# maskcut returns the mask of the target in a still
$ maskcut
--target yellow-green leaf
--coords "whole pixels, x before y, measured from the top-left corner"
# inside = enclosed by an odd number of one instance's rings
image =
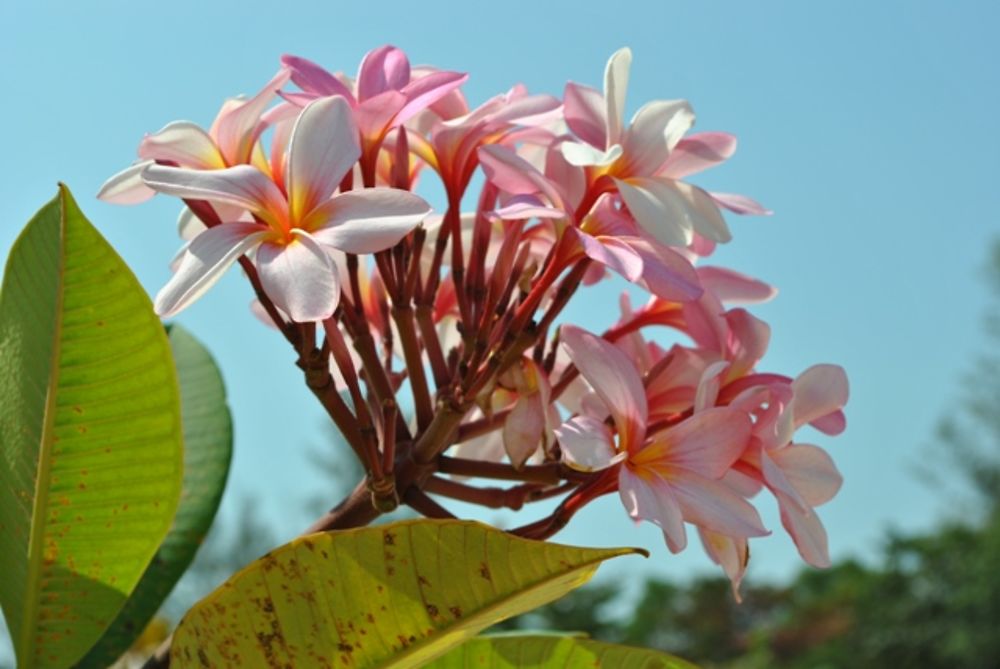
[[[32,219],[10,252],[0,293],[0,600],[21,668],[66,668],[82,657],[114,619],[169,529],[177,505],[182,472],[182,441],[177,381],[166,335],[144,291],[122,260],[80,212],[68,190],[61,186],[59,194]]]
[[[425,665],[425,669],[593,669],[597,668],[616,669],[696,669],[695,665],[660,651],[599,642],[583,637],[559,634],[513,634],[509,635],[490,635],[475,638],[450,651],[443,656]]]
[[[601,562],[610,558],[643,551],[636,549],[592,549],[525,540],[482,524],[466,521],[415,520],[370,528],[308,535],[279,548],[242,570],[189,612],[176,630],[171,656],[173,666],[181,668],[202,666],[382,668],[417,668],[501,620],[548,603],[589,580]]]
[[[224,490],[232,453],[232,424],[221,373],[207,349],[186,330],[174,323],[168,330],[180,386],[185,450],[181,500],[173,525],[128,601],[99,641],[77,665],[75,669],[102,669],[110,665],[124,653],[146,627],[192,561],[214,518]]]

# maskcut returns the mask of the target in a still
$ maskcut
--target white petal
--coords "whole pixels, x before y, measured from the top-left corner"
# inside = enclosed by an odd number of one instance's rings
[[[155,165],[151,165],[143,173],[143,178],[147,186],[157,191],[183,198],[220,202],[249,210],[267,217],[284,217],[287,204],[283,194],[272,181],[255,167],[242,165],[222,170],[194,170]]]
[[[193,239],[207,229],[203,222],[185,205],[180,212],[177,223],[178,234],[182,240],[188,241]]]
[[[140,144],[138,152],[140,158],[152,161],[164,161],[176,163],[178,166],[199,169],[218,169],[225,168],[226,164],[219,150],[210,136],[201,128],[193,123],[185,121],[177,121],[168,124],[156,133],[146,136]]]
[[[174,275],[157,295],[154,305],[156,313],[164,317],[175,315],[203,294],[219,279],[226,269],[242,255],[260,243],[266,235],[266,228],[258,224],[238,223],[226,223],[206,230],[190,242],[185,251]]]
[[[262,243],[255,257],[263,289],[276,306],[297,322],[309,322],[323,320],[332,316],[339,301],[340,285],[336,267],[324,248],[307,233],[294,229],[295,239],[287,245]]]
[[[627,453],[617,453],[611,431],[604,422],[588,416],[576,416],[554,430],[560,445],[562,459],[568,466],[580,471],[590,472],[605,469],[619,462],[626,457]]]
[[[587,144],[566,141],[561,143],[559,147],[563,156],[569,164],[580,167],[585,166],[607,166],[615,162],[622,154],[622,146],[616,143],[604,152]]]
[[[129,205],[143,202],[153,197],[156,192],[147,186],[143,180],[142,172],[154,162],[146,160],[137,162],[109,178],[102,186],[97,195],[98,199],[114,204]]]
[[[686,100],[650,101],[636,113],[622,141],[630,173],[636,176],[653,176],[666,162],[671,150],[694,123],[694,113]]]
[[[731,238],[727,225],[714,201],[702,190],[685,183],[663,178],[633,178],[626,181],[616,180],[621,195],[639,225],[659,242],[672,246],[687,246],[693,240],[694,232],[713,241],[727,243]]]
[[[431,211],[430,206],[421,198],[407,191],[383,188],[347,192],[336,196],[310,214],[307,225],[316,239],[322,243],[349,253],[372,253],[392,247],[419,224]]]
[[[361,153],[357,128],[353,119],[350,105],[342,96],[320,98],[309,104],[297,119],[291,134],[286,181],[290,212],[293,221],[298,221],[333,194],[341,181],[357,160]]]
[[[607,126],[606,131],[607,143],[611,145],[619,142],[623,125],[625,100],[632,57],[631,50],[626,47],[614,53],[609,60],[605,68],[604,88]]]

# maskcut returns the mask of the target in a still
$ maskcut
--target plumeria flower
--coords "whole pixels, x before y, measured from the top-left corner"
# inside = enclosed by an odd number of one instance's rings
[[[340,280],[328,247],[350,253],[372,253],[391,247],[420,223],[430,210],[426,202],[410,192],[378,188],[331,195],[360,155],[357,129],[353,121],[349,104],[341,97],[333,96],[311,102],[296,120],[291,133],[283,184],[277,184],[256,166],[241,165],[220,170],[204,171],[156,165],[148,167],[142,174],[146,184],[154,190],[176,196],[237,207],[253,212],[255,222],[225,222],[201,233],[186,247],[175,274],[154,301],[158,314],[172,316],[203,294],[239,256],[252,252],[264,290],[278,308],[295,321],[306,322],[330,318],[339,302]]]
[[[302,88],[303,93],[289,93],[284,96],[294,103],[303,105],[318,97],[340,95],[349,102],[361,134],[363,151],[367,154],[378,149],[389,131],[401,125],[427,107],[461,86],[468,78],[468,74],[446,71],[412,70],[408,59],[402,50],[386,44],[367,53],[361,63],[354,90],[337,77],[320,66],[304,58],[288,55],[282,56],[282,64],[291,71],[292,80]]]
[[[288,81],[291,73],[283,68],[256,94],[248,99],[230,99],[224,104],[207,132],[195,124],[187,121],[173,121],[159,131],[144,137],[138,149],[139,161],[108,179],[97,194],[99,199],[118,204],[136,204],[147,200],[155,194],[155,190],[146,185],[142,178],[143,170],[157,162],[193,169],[215,170],[253,162],[266,170],[266,163],[262,154],[254,151],[258,140],[266,125],[262,120],[262,116],[282,85]]]
[[[618,435],[618,444],[602,416],[578,415],[565,422],[556,432],[565,462],[570,466],[584,470],[599,470],[620,463],[618,485],[621,499],[631,518],[651,521],[660,527],[671,551],[678,552],[686,547],[685,521],[721,534],[743,538],[768,534],[754,508],[722,480],[748,446],[752,427],[749,414],[727,407],[706,409],[670,427],[647,434],[648,403],[643,383],[628,357],[613,345],[574,326],[563,326],[560,332],[562,344],[584,378],[593,388],[610,414]]]
[[[727,391],[720,399],[758,416],[754,429],[753,446],[743,456],[741,466],[770,490],[778,501],[782,523],[805,561],[814,566],[827,568],[830,564],[827,535],[815,508],[831,500],[842,486],[842,477],[829,455],[817,445],[793,442],[794,433],[807,423],[827,435],[837,435],[847,427],[842,409],[848,401],[848,381],[843,369],[836,365],[823,364],[812,366],[793,380],[779,375],[753,375]],[[725,396],[734,394],[742,385],[742,389],[731,401]]]
[[[563,142],[560,148],[568,163],[587,167],[592,181],[602,177],[612,178],[622,198],[640,226],[661,243],[674,246],[689,246],[697,235],[715,242],[728,242],[732,236],[719,209],[720,205],[740,214],[765,214],[769,212],[748,197],[728,194],[712,194],[679,180],[725,161],[735,152],[736,138],[726,133],[700,133],[685,139],[684,135],[694,124],[695,114],[686,100],[662,100],[649,102],[638,110],[626,127],[624,120],[625,98],[632,56],[627,47],[612,55],[606,66],[603,94],[590,87],[568,82],[565,91],[565,114],[567,125],[582,142]]]
[[[661,297],[683,301],[695,300],[702,292],[695,270],[686,259],[671,249],[643,238],[630,220],[612,207],[609,197],[603,197],[578,226],[572,225],[575,215],[567,195],[561,187],[508,147],[497,145],[479,147],[478,154],[488,180],[499,189],[510,196],[505,205],[492,213],[495,217],[506,220],[537,218],[554,222],[560,235],[569,235],[573,240],[562,247],[565,251],[559,262],[569,264],[582,255],[616,272],[631,282],[638,283]]]

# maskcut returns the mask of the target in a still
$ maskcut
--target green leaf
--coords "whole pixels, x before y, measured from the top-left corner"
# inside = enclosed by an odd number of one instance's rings
[[[277,666],[410,668],[420,666],[501,620],[552,601],[589,580],[602,561],[639,550],[579,548],[526,540],[476,522],[417,520],[370,528],[308,535],[283,546],[245,568],[190,611],[176,629],[170,661],[176,668],[214,666]]]
[[[696,669],[695,665],[659,651],[623,646],[596,641],[583,637],[558,634],[535,634],[490,635],[474,638],[428,664],[424,665],[426,669],[540,669],[557,667],[561,669],[591,669],[604,666],[609,669]]]
[[[187,331],[174,323],[168,330],[180,387],[184,442],[184,472],[180,504],[172,528],[122,610],[99,642],[78,665],[79,669],[92,667],[102,669],[112,663],[127,650],[153,617],[193,559],[215,516],[224,490],[232,454],[232,424],[221,374],[209,352]]]
[[[10,252],[0,293],[0,600],[13,640],[19,668],[60,668],[72,665],[95,643],[119,611],[170,527],[179,497],[182,465],[182,437],[176,376],[166,336],[145,292],[120,258],[80,212],[68,190],[61,185],[59,194],[30,221]]]

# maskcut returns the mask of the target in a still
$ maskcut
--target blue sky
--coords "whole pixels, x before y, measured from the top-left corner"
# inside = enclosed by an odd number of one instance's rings
[[[914,467],[940,457],[931,447],[934,421],[958,404],[961,375],[982,343],[979,324],[987,293],[979,277],[987,244],[1000,230],[1000,174],[998,5],[987,2],[630,2],[612,11],[606,3],[560,2],[449,3],[435,0],[378,4],[306,2],[279,13],[271,3],[176,0],[158,4],[104,0],[81,2],[0,3],[4,142],[5,156],[0,183],[0,257],[23,224],[66,181],[93,221],[153,294],[168,279],[167,262],[176,249],[176,203],[165,198],[127,209],[97,202],[93,196],[105,178],[130,163],[142,135],[178,118],[208,124],[225,96],[253,92],[274,73],[279,55],[289,51],[351,73],[366,50],[388,42],[406,49],[412,61],[471,72],[465,93],[475,103],[520,81],[534,91],[560,95],[566,79],[599,86],[604,62],[615,49],[628,44],[634,51],[628,110],[651,99],[687,97],[698,114],[698,128],[737,133],[741,147],[729,164],[694,178],[700,186],[754,196],[777,212],[767,219],[730,217],[735,239],[715,261],[770,281],[782,291],[774,302],[753,311],[773,326],[772,345],[762,367],[793,375],[817,361],[844,365],[853,383],[848,430],[841,438],[818,440],[833,453],[847,480],[838,498],[820,510],[830,533],[833,557],[874,554],[886,528],[926,529],[944,514],[947,501],[913,477]],[[178,319],[213,349],[228,381],[236,421],[237,453],[223,517],[234,513],[239,496],[260,495],[265,515],[288,537],[307,525],[298,502],[322,489],[304,452],[322,441],[322,414],[305,390],[286,344],[248,315],[249,290],[235,272]],[[565,542],[643,545],[653,550],[652,560],[621,567],[680,577],[709,566],[696,544],[680,557],[670,556],[654,529],[633,527],[613,498],[578,518],[559,538]],[[798,557],[771,512],[766,515],[776,535],[755,543],[751,577],[780,578],[798,567]],[[618,284],[586,296],[566,313],[568,318],[596,331],[613,321]]]

